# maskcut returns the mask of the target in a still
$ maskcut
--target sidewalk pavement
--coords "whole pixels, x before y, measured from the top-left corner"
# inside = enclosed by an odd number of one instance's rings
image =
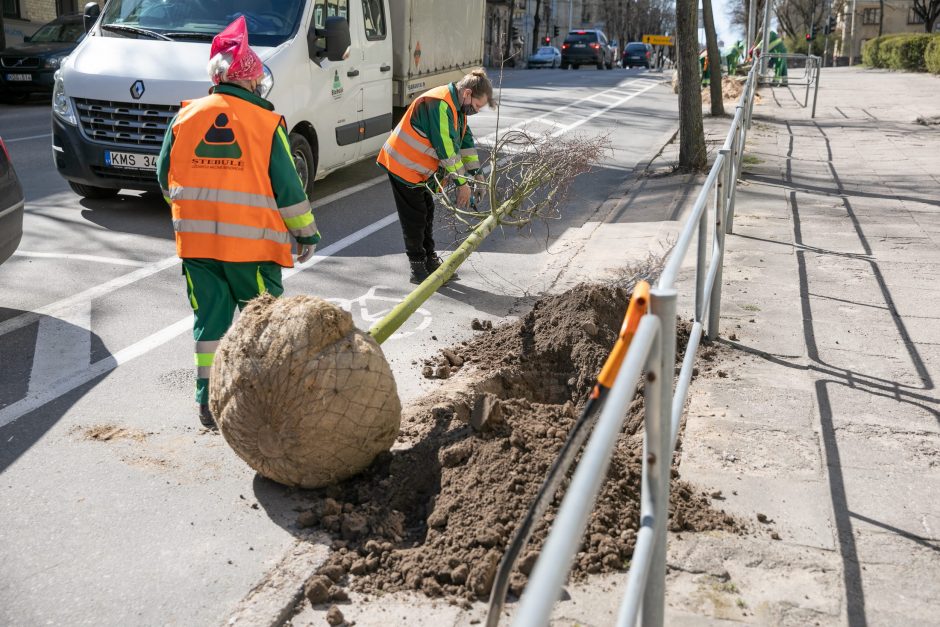
[[[727,236],[718,356],[722,376],[697,379],[692,385],[682,443],[680,473],[686,480],[724,497],[713,504],[749,522],[757,535],[691,534],[670,537],[667,624],[698,624],[729,621],[792,625],[940,625],[940,312],[940,125],[918,125],[917,119],[940,115],[940,77],[852,68],[826,69],[822,72],[815,120],[802,106],[803,88],[762,88],[746,146],[744,175],[737,192],[733,235]],[[692,270],[682,276],[686,294],[695,281]]]
[[[815,120],[803,106],[803,87],[762,87],[745,151],[745,171],[738,185],[734,233],[726,238],[720,338],[714,347],[699,347],[714,352],[717,367],[693,380],[679,455],[681,478],[716,496],[713,505],[747,522],[750,531],[743,535],[724,532],[669,534],[666,625],[718,625],[733,622],[781,625],[940,625],[940,396],[934,380],[940,380],[940,287],[933,285],[940,272],[940,125],[920,126],[915,120],[940,115],[940,77],[849,68],[826,68],[822,73]],[[598,219],[567,235],[561,244],[581,249],[574,259],[567,258],[554,292],[662,253],[676,238],[705,177],[671,174],[678,157],[678,137],[650,159],[645,174],[630,180],[597,211]],[[363,604],[355,595],[342,612],[359,625],[469,625],[485,620],[485,603],[466,610],[411,595],[395,594]],[[621,573],[570,585],[554,609],[552,625],[613,625],[626,577]],[[694,251],[679,277],[679,316],[691,318],[694,287]],[[705,118],[706,139],[712,160],[727,135],[731,118]],[[324,625],[324,612],[307,607],[291,625]]]

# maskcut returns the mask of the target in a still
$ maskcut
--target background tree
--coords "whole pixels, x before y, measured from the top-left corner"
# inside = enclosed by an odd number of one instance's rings
[[[541,44],[539,33],[541,6],[541,0],[536,0],[535,9],[533,16],[533,22],[532,41],[531,52],[533,55]]]
[[[924,21],[925,33],[932,33],[936,22],[940,16],[940,0],[913,0],[913,11]]]
[[[3,14],[2,9],[0,9],[0,50],[6,49],[5,34],[5,28]]]
[[[714,22],[711,0],[702,0],[703,21],[705,32],[709,71],[711,110],[712,116],[720,116],[724,114],[722,90],[721,62]]]
[[[698,57],[697,26],[697,0],[676,0],[676,45],[678,80],[678,95],[680,131],[679,167],[691,170],[697,170],[706,166],[706,154],[702,115],[702,107]]]
[[[634,41],[640,41],[644,34],[671,34],[675,32],[675,21],[673,13],[671,0],[602,0],[599,5],[598,17],[604,21],[606,34],[620,43],[622,49],[627,42]]]

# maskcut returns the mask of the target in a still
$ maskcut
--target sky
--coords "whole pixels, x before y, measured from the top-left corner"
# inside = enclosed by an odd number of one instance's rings
[[[712,5],[716,30],[719,40],[723,41],[725,47],[730,47],[738,39],[744,39],[744,33],[732,30],[727,13],[729,4],[728,0],[712,0]]]

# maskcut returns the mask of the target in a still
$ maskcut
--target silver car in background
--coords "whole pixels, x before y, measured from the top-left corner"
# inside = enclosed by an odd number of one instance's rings
[[[560,67],[561,63],[561,52],[558,48],[550,46],[543,46],[534,54],[529,57],[527,61],[527,68],[531,69],[541,67],[546,67],[553,68]]]

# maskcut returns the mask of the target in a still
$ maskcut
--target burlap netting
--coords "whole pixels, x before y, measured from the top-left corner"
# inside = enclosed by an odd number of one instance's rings
[[[354,327],[350,313],[319,298],[304,296],[277,299],[264,294],[251,302],[220,343],[211,373],[210,406],[226,441],[242,459],[263,476],[287,485],[311,488],[327,485],[356,474],[369,465],[378,454],[389,449],[398,435],[402,411],[393,375],[379,346],[370,336]]]

